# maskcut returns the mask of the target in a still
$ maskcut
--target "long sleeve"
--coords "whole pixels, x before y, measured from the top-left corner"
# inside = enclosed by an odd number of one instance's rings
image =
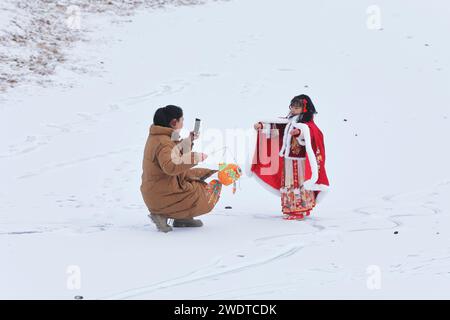
[[[156,157],[161,168],[166,174],[173,176],[177,175],[190,169],[196,166],[200,161],[200,154],[195,152],[188,152],[180,156],[179,148],[176,146],[166,145],[161,148],[157,153]]]
[[[177,148],[179,148],[180,152],[184,154],[187,153],[191,152],[194,144],[193,140],[189,137],[186,138],[178,142],[177,143]]]
[[[214,174],[218,172],[218,170],[213,170],[205,168],[194,168],[187,171],[186,177],[192,180],[204,180],[210,177]]]

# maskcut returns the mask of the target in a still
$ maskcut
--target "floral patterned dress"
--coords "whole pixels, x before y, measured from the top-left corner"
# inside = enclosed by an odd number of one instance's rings
[[[305,147],[293,136],[290,145],[290,154],[293,156],[298,157],[298,159],[285,159],[284,169],[282,172],[281,191],[281,197],[282,211],[286,219],[302,219],[304,215],[308,215],[315,205],[315,195],[314,191],[304,189],[303,184],[305,180],[304,176],[305,168]],[[304,141],[302,133],[299,140]]]

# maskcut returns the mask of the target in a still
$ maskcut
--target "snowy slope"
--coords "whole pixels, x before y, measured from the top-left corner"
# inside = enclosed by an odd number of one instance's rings
[[[76,72],[65,66],[57,66],[53,79],[63,84],[44,88],[28,83],[0,95],[0,298],[48,298],[71,299],[79,294],[88,299],[109,298],[244,299],[365,298],[450,298],[450,221],[448,196],[450,192],[449,152],[445,145],[449,132],[447,103],[450,98],[450,49],[446,36],[450,27],[450,4],[444,1],[378,1],[383,29],[373,30],[367,27],[369,1],[236,0],[193,7],[171,7],[158,11],[140,10],[126,25],[89,20],[90,42],[77,42],[69,55],[84,68],[96,70],[93,74]],[[259,119],[285,115],[292,96],[307,92],[313,99],[319,112],[316,122],[325,134],[327,165],[332,191],[305,222],[284,222],[279,212],[279,200],[260,188],[252,178],[244,176],[235,196],[226,188],[216,211],[202,218],[206,225],[200,230],[177,230],[169,234],[158,234],[150,224],[139,190],[143,148],[155,108],[169,103],[183,106],[188,130],[197,116],[204,119],[202,137],[196,148],[213,154],[206,165],[213,168],[222,159],[221,147],[230,147],[226,155],[244,166],[252,151],[251,125]],[[81,288],[72,290],[68,285],[72,265],[81,271]],[[239,138],[223,138],[232,129],[247,135]],[[370,285],[376,275],[376,290]]]

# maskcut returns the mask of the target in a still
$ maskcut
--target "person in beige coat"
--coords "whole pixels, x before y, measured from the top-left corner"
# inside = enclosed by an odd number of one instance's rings
[[[140,189],[145,203],[150,212],[149,216],[160,231],[165,232],[173,231],[167,219],[174,219],[173,227],[199,227],[203,225],[201,221],[193,218],[212,211],[220,197],[222,185],[218,180],[212,180],[209,184],[204,181],[218,171],[202,168],[195,168],[198,164],[206,159],[207,155],[192,151],[193,141],[199,137],[192,131],[190,136],[182,141],[179,137],[179,132],[183,126],[183,112],[181,108],[174,106],[167,106],[157,110],[154,117],[154,122],[150,129],[144,152],[142,182]]]

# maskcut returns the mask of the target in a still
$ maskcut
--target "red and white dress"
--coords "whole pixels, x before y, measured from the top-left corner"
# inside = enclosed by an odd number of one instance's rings
[[[325,169],[325,151],[323,135],[313,120],[305,123],[297,123],[298,115],[291,118],[279,118],[275,120],[261,122],[264,128],[258,131],[256,150],[251,170],[259,181],[263,182],[263,185],[280,195],[281,199],[282,213],[289,219],[301,219],[310,212],[323,197],[324,193],[329,187],[329,183]],[[300,135],[291,136],[291,131],[296,128],[300,130]]]

